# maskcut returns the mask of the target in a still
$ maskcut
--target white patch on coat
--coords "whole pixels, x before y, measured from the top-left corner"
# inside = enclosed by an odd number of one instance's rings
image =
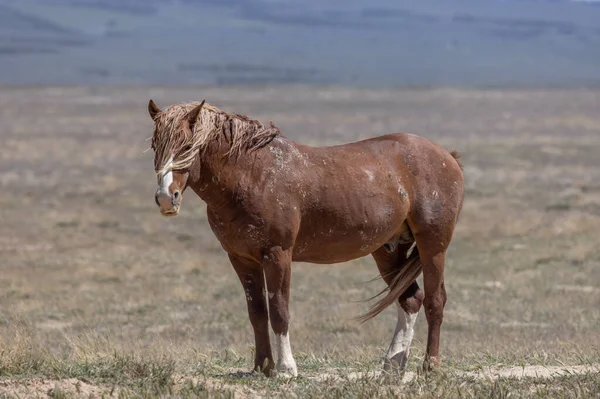
[[[398,192],[402,199],[403,200],[404,200],[408,197],[408,193],[400,186],[399,185]]]
[[[278,354],[278,360],[276,368],[279,374],[288,374],[292,376],[297,376],[297,367],[294,359],[292,353],[289,337],[289,333],[284,334],[275,334],[276,342],[276,346]]]
[[[274,293],[272,292],[270,292],[268,293],[269,299],[272,299],[274,297]]]
[[[371,182],[375,180],[375,176],[373,172],[369,170],[365,169],[364,170],[364,171],[367,175],[370,182],[371,180]]]
[[[414,334],[414,327],[418,314],[419,313],[409,314],[397,303],[397,308],[398,314],[396,328],[391,342],[385,356],[385,361],[384,368],[387,370],[401,370],[405,368],[409,353],[411,344]]]
[[[169,188],[173,181],[173,175],[171,169],[173,162],[173,157],[171,157],[161,171],[158,176],[159,194],[163,194],[171,196]]]

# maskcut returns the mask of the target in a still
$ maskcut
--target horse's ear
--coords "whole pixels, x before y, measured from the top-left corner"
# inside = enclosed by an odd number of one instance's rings
[[[193,128],[197,120],[199,115],[202,108],[205,103],[205,100],[203,100],[200,105],[199,105],[193,109],[188,113],[186,117],[188,121],[190,129],[191,130],[193,131]]]
[[[160,108],[156,105],[152,99],[149,100],[148,109],[149,113],[152,119],[155,120],[157,116],[161,111]]]

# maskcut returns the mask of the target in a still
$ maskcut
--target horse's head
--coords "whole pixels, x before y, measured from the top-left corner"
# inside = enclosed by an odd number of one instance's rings
[[[155,154],[154,162],[155,170],[157,174],[158,188],[155,195],[155,201],[163,216],[176,216],[180,209],[183,193],[187,186],[189,174],[198,152],[198,143],[194,142],[193,137],[194,127],[205,101],[198,105],[188,106],[177,105],[161,111],[151,99],[148,105],[149,113],[155,123],[154,133],[152,139],[152,148]]]

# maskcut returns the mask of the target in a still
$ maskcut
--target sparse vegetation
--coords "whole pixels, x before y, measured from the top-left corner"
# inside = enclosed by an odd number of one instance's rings
[[[0,397],[111,397],[378,397],[597,397],[600,393],[600,309],[600,251],[597,238],[600,225],[600,113],[599,91],[558,91],[358,90],[339,88],[72,88],[0,89],[0,171]],[[368,307],[360,301],[381,290],[381,280],[366,283],[378,274],[369,257],[346,264],[326,266],[299,264],[293,265],[291,342],[301,375],[289,381],[248,374],[252,359],[252,336],[240,283],[207,224],[203,204],[192,195],[184,195],[182,215],[172,220],[161,217],[152,200],[156,185],[151,152],[143,153],[152,128],[144,107],[151,96],[161,104],[204,98],[221,107],[278,123],[285,135],[306,143],[333,144],[398,130],[423,134],[462,154],[468,193],[446,266],[448,300],[442,332],[442,370],[426,376],[418,374],[426,339],[426,319],[420,314],[407,372],[401,377],[379,375],[381,360],[396,321],[393,309],[362,326],[350,320]]]

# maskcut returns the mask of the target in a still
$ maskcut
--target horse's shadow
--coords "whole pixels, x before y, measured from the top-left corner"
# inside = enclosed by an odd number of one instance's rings
[[[236,380],[240,381],[245,380],[264,380],[279,379],[284,380],[289,378],[276,374],[272,375],[271,377],[267,377],[266,375],[259,371],[247,371],[237,370],[239,371],[234,371],[217,374],[212,377],[227,380]]]
[[[260,372],[250,371],[244,371],[240,370],[238,371],[228,372],[215,375],[214,377],[220,378],[231,379],[236,379],[240,380],[247,379],[266,378],[266,376]]]

